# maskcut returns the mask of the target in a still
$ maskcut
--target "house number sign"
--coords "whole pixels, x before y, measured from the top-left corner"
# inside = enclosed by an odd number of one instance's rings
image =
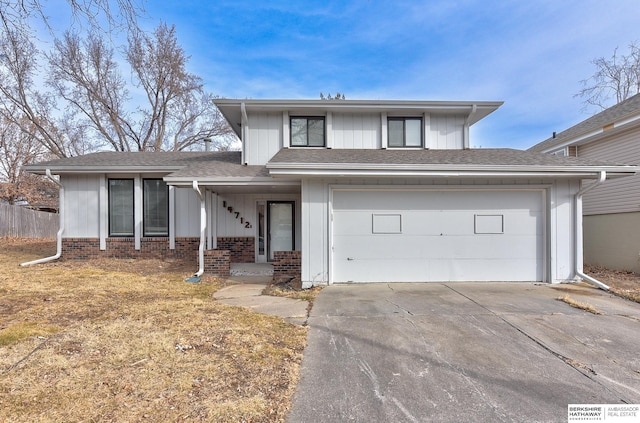
[[[240,224],[245,226],[243,227],[246,228],[252,228],[252,227],[251,223],[240,216],[240,212],[236,211],[234,211],[233,207],[228,205],[227,204],[226,200],[223,200],[223,207],[233,215],[235,215],[235,218],[240,220]]]

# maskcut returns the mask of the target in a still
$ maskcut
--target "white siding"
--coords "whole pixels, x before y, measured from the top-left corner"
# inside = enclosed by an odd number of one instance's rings
[[[380,133],[381,129],[380,118],[380,114],[343,114],[333,113],[332,118],[333,140],[333,148],[340,149],[377,149],[381,147],[381,138]]]
[[[63,236],[66,238],[99,238],[99,199],[100,175],[65,175],[60,179],[65,188],[65,228]]]
[[[217,237],[256,237],[258,228],[257,224],[256,205],[258,201],[294,201],[296,206],[296,214],[295,218],[296,222],[295,234],[296,238],[296,249],[301,249],[301,217],[300,210],[301,196],[292,194],[220,194],[218,198],[217,223]],[[251,227],[247,227],[246,222],[249,222]],[[231,213],[227,208],[232,207]],[[239,213],[236,218],[236,212]]]
[[[561,282],[571,280],[575,277],[575,273],[576,255],[574,246],[575,232],[575,224],[574,220],[575,214],[574,196],[579,188],[579,181],[560,180],[555,183],[553,189],[550,191],[548,232],[550,233],[549,242],[550,277],[552,282]]]
[[[192,188],[175,188],[175,237],[200,237],[200,201],[195,192]]]
[[[636,175],[607,181],[603,184],[584,195],[583,214],[589,215],[613,213],[634,212],[640,211],[640,175]],[[578,156],[584,158],[609,161],[618,164],[630,164],[635,165],[640,164],[640,128],[623,134],[618,135],[615,139],[611,138],[578,147]]]
[[[432,149],[463,149],[463,129],[465,116],[451,116],[435,114],[430,114],[430,127],[426,135],[426,147]]]
[[[378,149],[383,147],[383,139],[387,136],[381,132],[386,130],[382,120],[386,118],[386,113],[341,113],[333,112],[326,116],[327,132],[327,147],[338,149]],[[247,136],[245,143],[245,161],[250,165],[264,165],[282,148],[289,142],[283,139],[287,131],[283,130],[288,126],[287,113],[265,113],[253,112],[248,115]],[[463,134],[464,116],[451,116],[440,114],[428,114],[424,116],[425,132],[425,147],[432,149],[463,149]],[[288,116],[296,116],[291,111]]]
[[[269,161],[283,146],[282,134],[283,132],[283,117],[282,113],[252,113],[248,115],[248,137],[245,141],[245,159],[248,165],[263,165]]]

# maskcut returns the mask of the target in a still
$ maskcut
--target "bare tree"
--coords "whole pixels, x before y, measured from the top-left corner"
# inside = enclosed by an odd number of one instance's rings
[[[188,72],[186,68],[188,57],[178,43],[174,27],[161,24],[151,35],[138,31],[132,32],[126,52],[126,60],[131,65],[133,86],[129,89],[118,68],[113,49],[109,48],[102,37],[91,35],[84,41],[76,34],[67,33],[55,43],[55,51],[48,56],[51,71],[49,82],[57,94],[68,103],[68,113],[75,113],[75,121],[117,151],[151,151],[187,149],[206,138],[211,138],[223,144],[230,139],[232,131],[215,107],[212,96],[204,91],[201,78]],[[138,106],[134,111],[130,105],[136,102],[130,94],[131,90],[144,92],[144,100],[137,102]]]
[[[132,77],[125,79],[120,72],[116,52],[100,34],[91,33],[84,39],[78,33],[67,32],[55,40],[53,50],[45,55],[48,73],[47,86],[37,83],[38,70],[43,68],[38,60],[41,56],[28,35],[23,31],[6,30],[0,34],[0,95],[0,115],[40,141],[55,156],[68,157],[107,147],[119,151],[152,151],[193,149],[202,148],[202,140],[208,138],[213,140],[217,149],[227,149],[235,139],[232,131],[213,103],[213,96],[205,92],[200,78],[186,70],[188,57],[178,43],[174,27],[162,24],[150,35],[135,29],[130,30],[129,44],[125,49],[125,60],[130,64]]]
[[[592,64],[596,67],[596,71],[590,78],[580,81],[583,87],[575,96],[583,98],[585,110],[592,106],[596,106],[599,111],[610,107],[612,98],[617,104],[636,94],[640,93],[640,45],[636,42],[629,44],[629,55],[619,55],[617,47],[610,58],[601,57],[593,60]]]
[[[8,29],[0,33],[0,117],[18,127],[26,134],[36,139],[52,153],[59,157],[65,157],[73,154],[73,145],[58,128],[55,121],[55,113],[56,103],[54,97],[36,85],[35,79],[40,62],[38,62],[39,52],[25,31]]]
[[[69,8],[76,22],[87,26],[91,31],[106,32],[118,28],[132,28],[137,27],[137,18],[144,14],[144,0],[137,1],[133,0],[66,0]],[[4,30],[29,30],[28,20],[33,20],[41,22],[50,29],[48,17],[44,10],[45,0],[0,0],[0,23]]]
[[[31,135],[4,119],[0,119],[0,199],[14,205],[20,201],[25,201],[32,205],[37,204],[55,207],[57,200],[57,188],[54,184],[40,176],[23,172],[23,165],[41,160],[47,157],[46,149]]]

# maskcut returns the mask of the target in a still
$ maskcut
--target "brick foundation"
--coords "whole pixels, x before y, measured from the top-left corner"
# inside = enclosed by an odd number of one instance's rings
[[[100,250],[100,243],[98,238],[63,238],[62,243],[62,258],[72,260],[88,260],[100,258],[107,258],[128,259],[132,258],[153,259],[175,259],[191,263],[196,266],[198,262],[198,250],[200,238],[175,238],[175,250],[169,249],[169,237],[149,237],[141,238],[140,250],[135,250],[135,240],[131,237],[106,238],[106,250]],[[228,277],[230,273],[230,262],[254,262],[254,238],[236,237],[238,238],[218,238],[218,250],[204,250],[204,264],[205,272],[221,277]],[[233,250],[224,247],[233,247]]]
[[[286,279],[291,279],[295,281],[301,281],[301,251],[276,251],[272,254],[274,255],[273,266],[274,273],[273,274],[273,282],[280,282]]]
[[[104,256],[100,250],[99,239],[97,238],[64,238],[62,241],[62,259],[81,260],[89,260]]]
[[[229,250],[231,263],[255,263],[255,237],[217,237],[217,249],[222,250]]]
[[[199,243],[199,238],[176,238],[175,242],[176,248],[173,250],[169,249],[169,237],[146,237],[141,239],[140,250],[135,250],[135,238],[126,237],[122,238],[106,238],[106,250],[100,250],[99,238],[63,238],[62,243],[62,255],[63,259],[80,260],[87,260],[106,257],[124,259],[128,258],[163,259],[169,258],[190,261],[197,261],[197,255]]]

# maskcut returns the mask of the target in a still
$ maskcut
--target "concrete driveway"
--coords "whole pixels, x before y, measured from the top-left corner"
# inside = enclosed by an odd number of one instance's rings
[[[640,305],[587,286],[516,283],[458,283],[396,284],[333,285],[324,289],[315,301],[309,321],[310,330],[302,366],[302,373],[287,422],[503,422],[541,421],[567,422],[567,404],[640,403]],[[555,299],[568,293],[571,298],[594,305],[603,315],[595,315],[572,307]]]

